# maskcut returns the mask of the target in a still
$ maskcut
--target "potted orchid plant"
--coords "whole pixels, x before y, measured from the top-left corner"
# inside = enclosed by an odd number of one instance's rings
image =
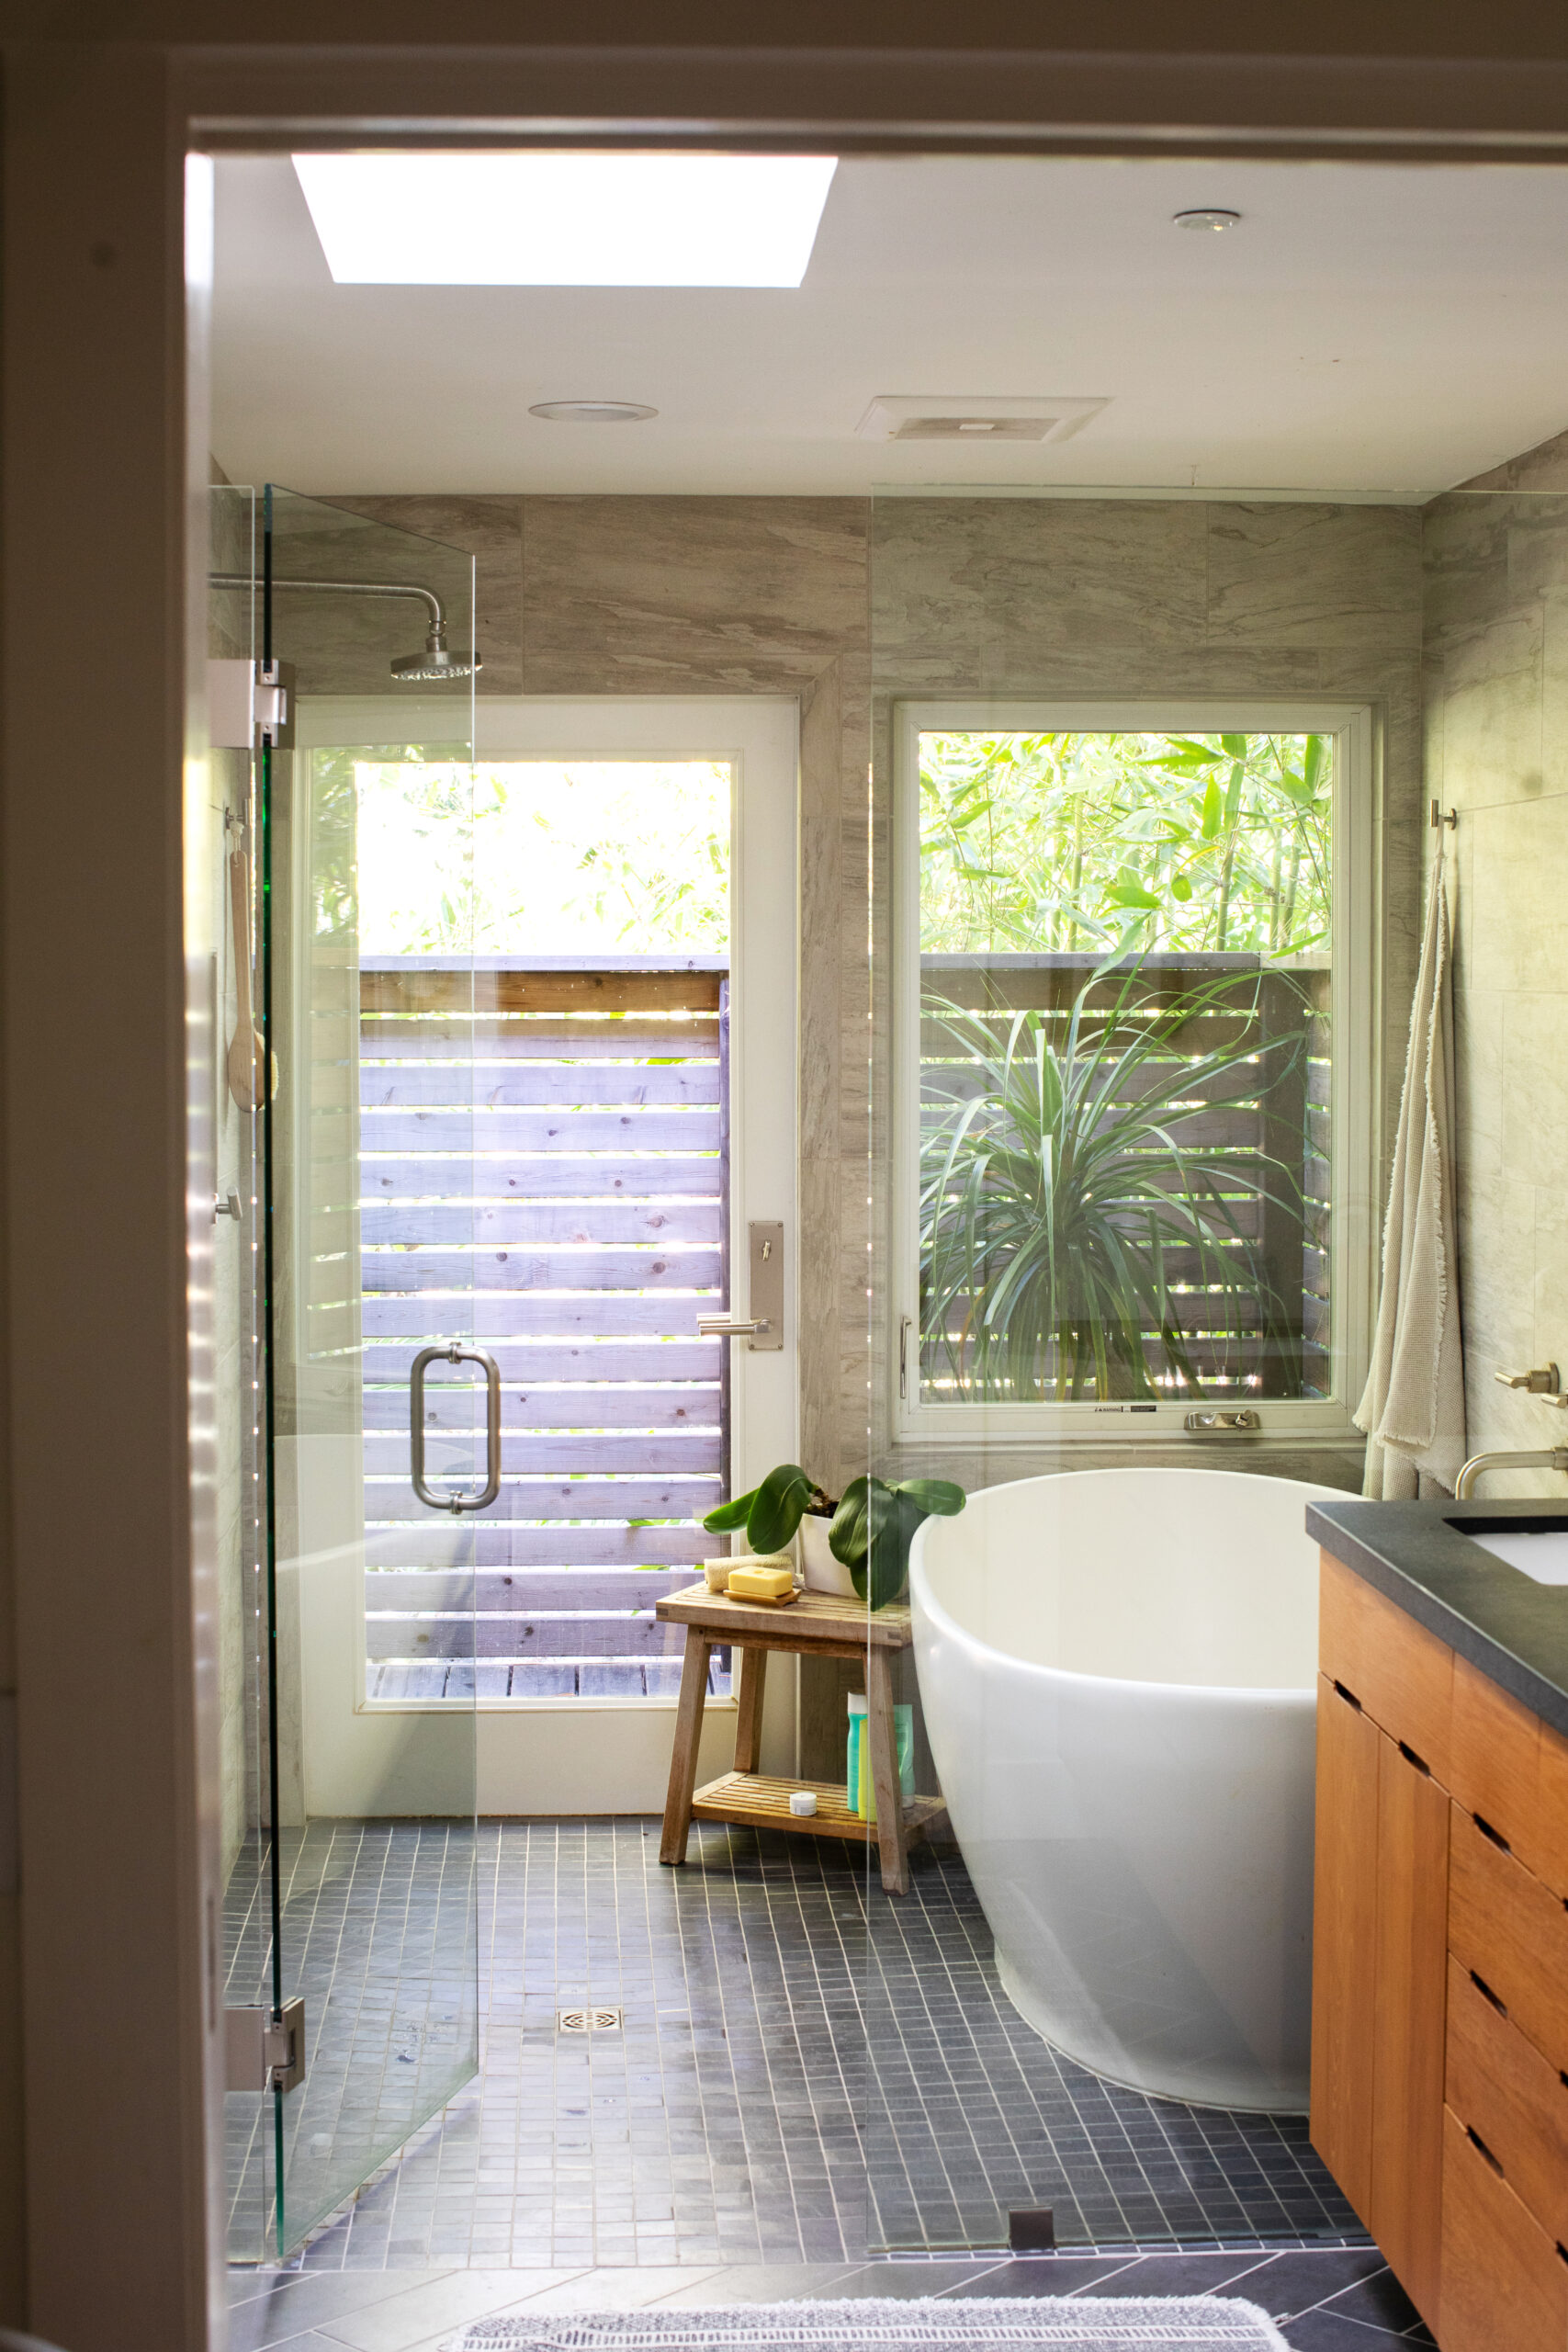
[[[930,1515],[953,1516],[963,1510],[966,1498],[963,1487],[940,1479],[917,1479],[891,1484],[870,1475],[858,1477],[835,1499],[797,1464],[778,1464],[758,1487],[713,1509],[702,1522],[709,1532],[731,1532],[743,1528],[752,1552],[763,1555],[783,1551],[799,1532],[807,1587],[852,1593],[877,1611],[898,1599],[907,1582],[909,1547],[918,1527]]]

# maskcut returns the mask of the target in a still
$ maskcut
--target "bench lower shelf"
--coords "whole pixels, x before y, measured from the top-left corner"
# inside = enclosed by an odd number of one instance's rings
[[[812,1835],[862,1839],[875,1836],[875,1826],[849,1809],[845,1785],[732,1771],[696,1790],[692,1800],[692,1818]],[[935,1823],[945,1819],[945,1806],[940,1797],[918,1796],[905,1804],[902,1815],[907,1843],[928,1835]],[[790,1793],[803,1791],[814,1792],[818,1802],[816,1815],[795,1815],[789,1809]]]

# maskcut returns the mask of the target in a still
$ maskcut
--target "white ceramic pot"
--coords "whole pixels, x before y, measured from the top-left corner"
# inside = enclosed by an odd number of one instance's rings
[[[849,1569],[839,1561],[829,1549],[829,1519],[808,1513],[801,1520],[799,1532],[800,1557],[806,1589],[854,1600],[856,1591]]]

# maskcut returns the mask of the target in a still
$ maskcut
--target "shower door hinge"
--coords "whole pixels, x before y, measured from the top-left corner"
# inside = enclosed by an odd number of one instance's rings
[[[294,741],[294,707],[295,665],[276,661],[270,663],[255,663],[254,712],[256,739],[259,744],[283,749],[292,748]]]
[[[224,2010],[226,2067],[226,2086],[230,2091],[292,2090],[305,2080],[305,2008],[302,1997],[285,2002],[279,2018],[265,2006],[230,2007]]]
[[[265,663],[225,658],[208,661],[209,738],[210,748],[253,750],[260,743],[289,749],[293,742],[294,666],[281,662]]]

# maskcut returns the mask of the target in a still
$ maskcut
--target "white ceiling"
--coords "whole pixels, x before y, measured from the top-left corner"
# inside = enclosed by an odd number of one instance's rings
[[[213,451],[232,481],[276,480],[305,492],[863,492],[881,483],[1243,487],[1428,495],[1568,427],[1568,168],[941,158],[857,160],[840,164],[804,285],[795,291],[334,286],[287,158],[219,161]],[[877,393],[1106,397],[1111,404],[1062,445],[877,444],[856,437],[856,425]],[[532,403],[577,397],[652,403],[656,421],[625,425],[561,424],[529,417]],[[1220,236],[1176,230],[1171,214],[1200,204],[1240,210],[1242,225]]]

